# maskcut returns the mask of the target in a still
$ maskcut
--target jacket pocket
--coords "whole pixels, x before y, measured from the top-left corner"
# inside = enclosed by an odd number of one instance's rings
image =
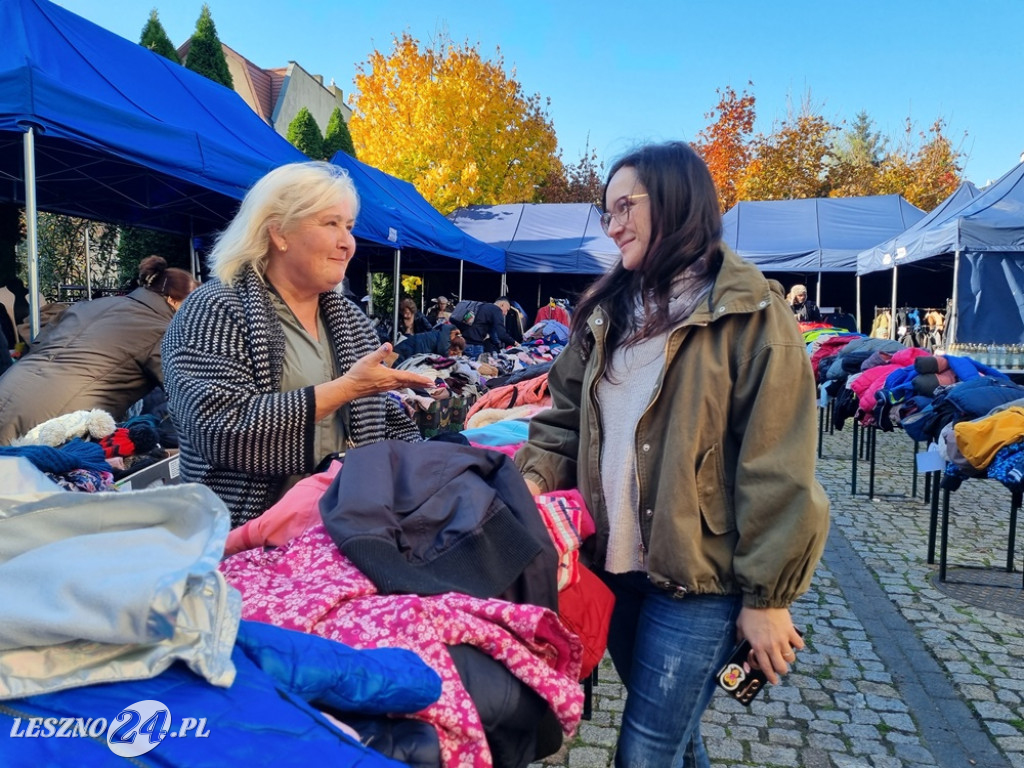
[[[727,491],[720,447],[715,444],[703,456],[697,471],[697,486],[698,500],[702,516],[708,528],[713,534],[722,535],[736,530],[735,517]]]

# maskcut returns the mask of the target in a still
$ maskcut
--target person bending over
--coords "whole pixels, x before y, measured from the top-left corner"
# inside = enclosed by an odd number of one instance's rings
[[[75,303],[45,327],[25,355],[0,377],[0,445],[5,445],[47,420],[79,410],[101,409],[110,413],[117,422],[123,420],[129,407],[163,381],[161,341],[177,309],[197,285],[189,272],[167,266],[166,260],[158,256],[148,256],[139,265],[139,287],[125,296],[113,296]]]

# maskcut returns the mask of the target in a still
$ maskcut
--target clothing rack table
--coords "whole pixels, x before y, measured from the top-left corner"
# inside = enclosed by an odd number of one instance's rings
[[[947,565],[948,529],[949,522],[951,489],[943,484],[941,510],[941,523],[939,549],[939,581],[943,583],[946,579]],[[1018,489],[1011,489],[1011,497],[1005,570],[1008,574],[1014,572],[1016,529],[1018,513],[1022,504],[1022,491]],[[938,501],[938,492],[933,494],[929,532],[929,539],[928,564],[934,564],[935,558],[935,531],[939,522]],[[1024,589],[1024,580],[1021,587]]]

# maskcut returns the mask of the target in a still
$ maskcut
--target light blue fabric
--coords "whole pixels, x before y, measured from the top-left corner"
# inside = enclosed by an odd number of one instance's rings
[[[506,419],[481,427],[477,427],[464,430],[461,434],[472,442],[482,445],[496,446],[513,445],[521,443],[528,439],[529,427],[528,422],[515,419]]]
[[[179,485],[127,493],[55,493],[25,504],[0,500],[0,605],[3,609],[0,636],[0,700],[110,680],[153,677],[179,659],[214,684],[229,685],[235,672],[229,658],[240,615],[240,597],[217,570],[229,527],[228,509],[208,488],[198,485]]]

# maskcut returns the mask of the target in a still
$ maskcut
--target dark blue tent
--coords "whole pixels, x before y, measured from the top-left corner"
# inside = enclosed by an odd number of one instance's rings
[[[478,205],[458,209],[448,216],[458,228],[470,235],[505,251],[507,255],[506,272],[513,273],[602,274],[618,262],[622,256],[613,242],[600,227],[600,213],[593,204],[567,204],[513,204],[486,206]]]
[[[443,268],[445,263],[436,256],[446,256],[499,272],[505,268],[505,252],[466,234],[436,210],[419,194],[411,183],[394,177],[355,159],[343,152],[337,152],[330,162],[347,169],[354,181],[361,199],[361,207],[354,232],[356,236],[387,247],[389,260],[391,250],[401,250],[402,263],[407,266],[424,266],[432,269]]]
[[[96,220],[195,235],[211,233],[226,225],[250,185],[274,167],[307,158],[255,114],[235,92],[147,50],[45,0],[0,0],[0,188],[0,201],[25,206],[30,215],[30,251],[34,246],[34,208]],[[425,224],[420,214],[401,213],[408,225],[398,228],[400,240],[413,241],[408,229],[426,225],[428,232],[421,243],[429,244],[437,223]],[[366,224],[363,238],[390,247],[391,240]],[[363,203],[363,219],[373,219],[377,202],[371,198]],[[30,295],[36,295],[35,258],[30,263]],[[466,247],[440,250],[440,254],[458,257]],[[37,328],[37,310],[33,309],[33,326]]]
[[[972,343],[1024,344],[1024,163],[1021,163],[972,199],[967,199],[958,207],[948,208],[925,227],[905,233],[894,240],[894,249],[904,249],[906,262],[940,264],[953,274],[953,315],[949,340]]]
[[[23,205],[34,176],[26,169],[25,136],[32,127],[35,196],[38,209],[86,218],[176,232],[200,234],[222,228],[252,182],[282,163],[305,160],[304,156],[258,117],[236,93],[45,0],[0,0],[0,29],[4,38],[0,51],[0,180],[0,200]]]
[[[826,198],[768,201],[745,201],[738,203],[723,216],[723,239],[726,244],[764,271],[793,272],[856,272],[859,252],[906,230],[926,214],[899,195],[883,195],[846,198]]]
[[[963,207],[981,193],[972,182],[967,181],[962,183],[954,192],[926,215],[903,232],[888,240],[863,251],[857,256],[857,274],[862,275],[875,271],[889,269],[926,258],[932,247],[933,235],[929,234],[937,222],[943,221],[952,213]],[[908,243],[912,248],[908,249]],[[923,237],[918,236],[925,233]]]

